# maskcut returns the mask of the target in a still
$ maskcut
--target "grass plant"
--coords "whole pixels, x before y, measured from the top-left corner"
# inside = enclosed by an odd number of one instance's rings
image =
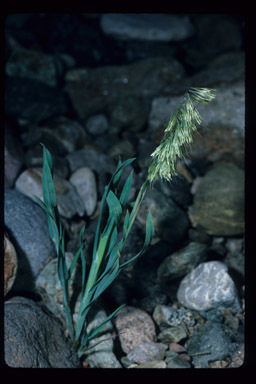
[[[121,178],[125,167],[134,162],[135,157],[122,162],[120,158],[116,168],[104,192],[101,201],[97,226],[95,234],[90,266],[87,265],[84,253],[85,243],[83,239],[85,229],[84,225],[80,232],[80,246],[76,253],[72,262],[68,268],[65,257],[65,233],[57,206],[55,189],[53,181],[52,158],[50,153],[43,143],[43,173],[42,177],[43,201],[35,196],[36,201],[46,213],[48,222],[49,234],[55,246],[58,263],[58,275],[63,291],[63,302],[67,328],[74,347],[80,357],[88,350],[88,342],[102,331],[108,321],[112,319],[124,305],[122,305],[111,314],[98,327],[87,332],[87,317],[92,305],[112,283],[126,265],[132,262],[142,254],[149,245],[154,233],[153,219],[150,212],[147,214],[144,245],[141,250],[127,261],[123,263],[120,262],[120,257],[144,197],[149,184],[153,183],[158,178],[169,180],[176,174],[176,164],[178,159],[184,157],[184,144],[192,142],[192,134],[201,122],[201,116],[195,108],[194,103],[207,103],[214,98],[214,91],[206,88],[190,88],[186,93],[183,101],[173,114],[165,131],[161,143],[152,154],[152,162],[149,168],[147,177],[140,189],[134,202],[130,203],[129,198],[132,183],[133,173],[132,170],[121,188]],[[70,304],[69,286],[75,266],[79,259],[81,263],[82,277],[80,307],[75,327]],[[107,205],[108,211],[108,217],[106,222],[103,226],[103,211]]]

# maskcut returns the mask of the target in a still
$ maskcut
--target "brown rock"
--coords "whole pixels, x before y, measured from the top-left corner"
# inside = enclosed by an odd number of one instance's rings
[[[151,341],[149,342],[155,341],[156,335],[155,326],[152,319],[146,312],[134,307],[128,307],[128,306],[120,310],[115,320],[115,324],[118,332],[121,345],[124,352],[127,353],[135,347],[141,343]]]
[[[4,295],[5,295],[9,292],[13,285],[16,277],[18,264],[17,257],[15,249],[13,245],[6,235],[4,235]]]

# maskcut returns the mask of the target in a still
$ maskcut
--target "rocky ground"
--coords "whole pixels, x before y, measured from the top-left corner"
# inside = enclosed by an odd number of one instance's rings
[[[144,14],[12,14],[6,19],[5,142],[5,193],[4,197],[5,249],[4,281],[5,285],[4,319],[5,339],[5,363],[12,367],[154,368],[228,368],[242,366],[244,359],[244,118],[245,112],[243,22],[242,18],[229,15],[199,14],[192,15]],[[147,193],[130,237],[121,257],[125,260],[137,253],[143,245],[146,216],[149,208],[154,219],[155,235],[149,248],[139,259],[127,267],[102,297],[90,314],[89,327],[98,326],[118,305],[127,304],[105,328],[103,334],[91,341],[92,349],[79,361],[65,332],[61,288],[57,276],[55,251],[49,236],[45,214],[35,202],[32,195],[42,196],[42,141],[52,153],[58,206],[67,235],[67,261],[71,261],[79,245],[79,230],[85,223],[86,257],[90,262],[90,253],[102,195],[120,154],[123,160],[135,156],[132,192],[133,198],[142,184],[150,161],[150,155],[161,139],[164,128],[185,90],[190,86],[216,88],[217,98],[208,105],[199,107],[204,123],[199,130],[185,160],[178,164],[178,175],[170,183],[158,182]],[[73,281],[72,292],[77,299],[74,308],[76,314],[79,302],[76,290],[79,279]]]

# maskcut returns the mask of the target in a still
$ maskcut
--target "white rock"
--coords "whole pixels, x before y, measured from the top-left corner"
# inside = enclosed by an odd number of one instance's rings
[[[217,261],[212,261],[203,263],[202,263],[190,272],[181,282],[177,294],[178,301],[186,307],[195,310],[206,310],[218,307],[219,309],[232,308],[240,310],[240,305],[235,285],[228,273],[228,268],[224,263]]]
[[[72,174],[70,178],[70,182],[76,187],[77,192],[84,204],[87,216],[91,216],[93,214],[97,204],[97,189],[96,180],[93,172],[90,168],[86,167],[82,167],[77,170]]]

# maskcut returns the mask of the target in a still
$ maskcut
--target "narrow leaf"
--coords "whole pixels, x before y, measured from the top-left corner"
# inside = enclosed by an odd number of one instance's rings
[[[88,341],[93,338],[98,334],[101,332],[101,331],[105,326],[117,313],[119,311],[123,308],[124,308],[125,305],[123,304],[114,311],[111,315],[107,317],[108,318],[97,327],[89,332],[88,335]]]
[[[134,170],[132,170],[124,185],[120,198],[120,203],[124,206],[126,205],[128,200],[132,183],[133,171]]]

